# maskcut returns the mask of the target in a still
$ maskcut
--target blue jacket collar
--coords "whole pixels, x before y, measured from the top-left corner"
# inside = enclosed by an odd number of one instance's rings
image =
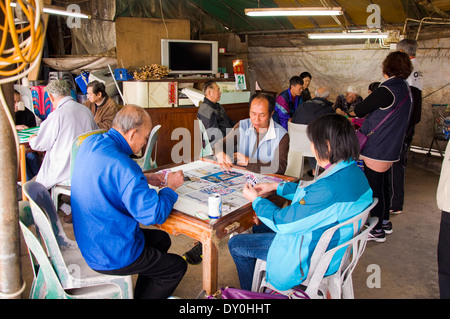
[[[353,159],[348,161],[342,161],[335,163],[330,166],[318,176],[315,180],[311,180],[305,181],[306,180],[301,180],[298,185],[299,188],[303,188],[308,186],[314,183],[318,180],[330,176],[344,168],[354,163]]]
[[[132,155],[133,153],[131,149],[131,148],[126,140],[122,135],[122,134],[113,128],[111,128],[106,134],[118,144],[123,152],[124,152],[128,155]]]

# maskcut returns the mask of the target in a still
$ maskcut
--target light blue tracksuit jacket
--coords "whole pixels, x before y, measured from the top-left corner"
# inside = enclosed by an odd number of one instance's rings
[[[293,202],[286,208],[280,208],[268,200],[259,197],[253,201],[253,207],[260,220],[277,233],[269,249],[267,259],[267,281],[279,290],[286,290],[300,284],[307,278],[311,256],[318,241],[325,230],[360,213],[372,203],[372,191],[364,174],[354,161],[342,161],[331,166],[313,182],[287,183],[281,183],[277,189],[277,194]],[[351,238],[353,233],[352,226],[350,225],[343,230],[335,233],[332,239],[330,248],[334,247]],[[336,254],[326,274],[331,274],[338,270],[338,263],[342,257]]]

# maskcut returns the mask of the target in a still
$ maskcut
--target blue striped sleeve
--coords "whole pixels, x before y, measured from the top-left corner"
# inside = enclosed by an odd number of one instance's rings
[[[337,215],[332,213],[332,207],[334,204],[335,200],[333,195],[324,183],[316,183],[315,187],[312,187],[307,190],[302,198],[288,206],[282,209],[266,199],[254,200],[253,207],[259,219],[266,225],[277,233],[306,233],[332,223],[337,219]]]

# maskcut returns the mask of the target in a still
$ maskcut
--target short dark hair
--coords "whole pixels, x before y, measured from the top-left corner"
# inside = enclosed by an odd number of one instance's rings
[[[292,78],[291,76],[289,83],[289,87],[297,85],[302,85],[304,84],[303,79],[298,76],[293,76]]]
[[[274,111],[275,107],[275,98],[273,95],[261,92],[257,92],[250,97],[249,102],[249,107],[254,99],[265,99],[268,101],[269,107],[269,114],[270,114]]]
[[[209,80],[205,82],[203,88],[203,93],[206,93],[206,90],[211,87],[215,84],[217,83],[213,80]]]
[[[349,120],[343,116],[335,113],[323,115],[311,121],[307,127],[307,136],[314,145],[318,158],[325,160],[328,159],[333,164],[342,160],[346,161],[358,159],[360,153],[358,140],[355,133],[355,130]]]
[[[101,96],[103,97],[107,96],[105,85],[103,83],[96,80],[93,81],[89,83],[88,82],[87,88],[90,87],[92,88],[94,94],[96,95],[100,92],[101,92]]]
[[[403,79],[407,79],[412,72],[413,68],[409,55],[403,52],[399,51],[395,51],[388,54],[388,55],[382,63],[382,67],[383,73],[390,77],[394,76]]]
[[[312,76],[309,72],[305,71],[306,72],[302,72],[299,77],[302,79],[307,78],[305,77],[310,77],[308,78],[312,79]]]

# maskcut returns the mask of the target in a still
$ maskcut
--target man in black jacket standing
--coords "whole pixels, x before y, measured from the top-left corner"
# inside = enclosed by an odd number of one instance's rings
[[[418,69],[415,58],[417,47],[417,42],[412,39],[402,39],[397,45],[397,50],[405,53],[409,55],[413,67],[413,71],[407,80],[410,87],[413,100],[413,106],[411,112],[399,161],[395,162],[392,167],[392,179],[391,194],[392,200],[391,205],[390,214],[399,214],[403,212],[404,194],[404,184],[407,159],[407,155],[414,135],[415,125],[419,123],[421,119],[422,101],[423,76],[421,71]]]

